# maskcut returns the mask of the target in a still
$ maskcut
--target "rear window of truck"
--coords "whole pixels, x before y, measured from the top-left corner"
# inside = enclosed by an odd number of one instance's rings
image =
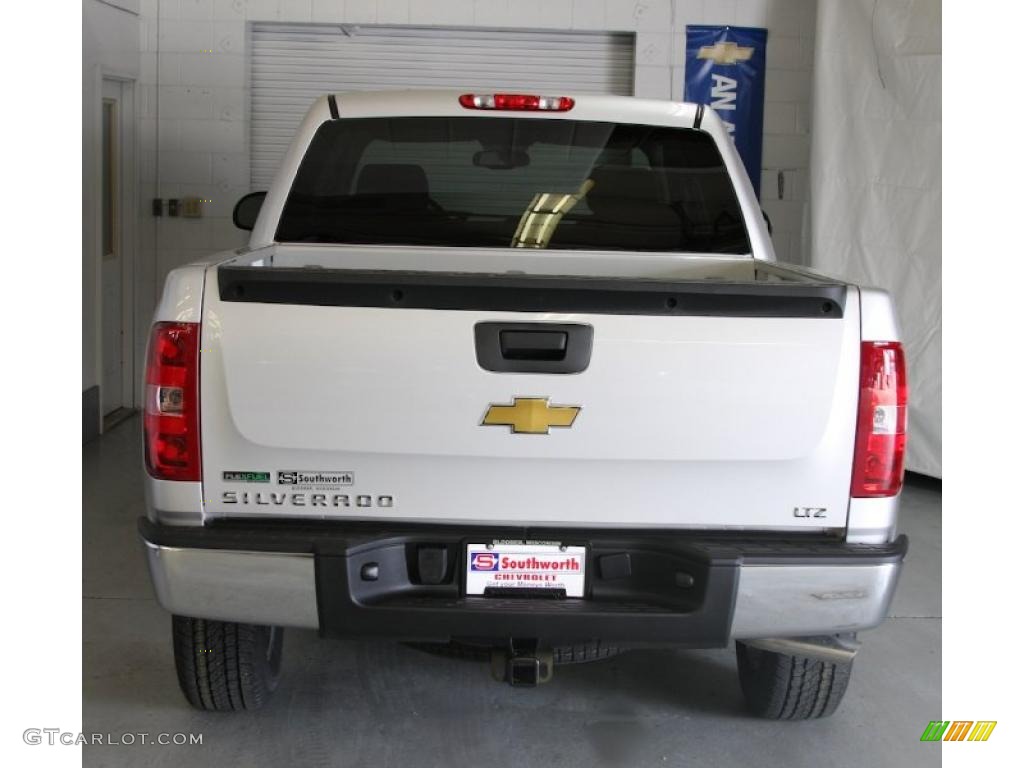
[[[347,243],[400,245],[699,252],[749,254],[749,242],[733,184],[712,138],[702,131],[655,126],[582,121],[496,117],[396,117],[333,120],[320,126],[302,160],[279,222],[276,238],[279,242]]]

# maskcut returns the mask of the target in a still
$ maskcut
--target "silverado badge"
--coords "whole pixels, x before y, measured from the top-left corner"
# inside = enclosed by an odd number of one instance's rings
[[[571,406],[549,405],[548,398],[536,397],[515,397],[511,405],[490,404],[482,422],[481,426],[509,426],[512,433],[541,434],[549,434],[549,427],[571,427],[581,409],[581,406]]]

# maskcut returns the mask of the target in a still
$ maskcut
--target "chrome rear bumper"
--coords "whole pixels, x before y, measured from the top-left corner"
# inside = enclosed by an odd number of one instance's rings
[[[695,572],[699,596],[673,604],[679,580],[657,593],[649,578],[634,590],[619,574],[611,592],[601,594],[602,568],[594,561],[591,599],[579,601],[466,599],[459,597],[460,564],[450,564],[451,588],[417,586],[408,559],[408,537],[391,533],[317,551],[260,551],[268,545],[246,550],[244,532],[233,532],[227,539],[204,536],[203,529],[173,530],[169,536],[147,536],[156,529],[170,530],[147,522],[142,528],[146,556],[158,602],[171,613],[203,618],[315,629],[334,634],[371,634],[417,639],[463,636],[492,627],[500,635],[550,630],[558,634],[585,632],[588,637],[627,636],[639,643],[674,644],[692,647],[718,647],[733,639],[795,637],[857,631],[874,627],[884,619],[894,592],[906,546],[905,537],[882,547],[835,545],[834,557],[817,541],[803,557],[793,546],[767,552],[735,543],[727,547],[728,556],[701,541],[687,543],[688,550],[669,566]],[[650,569],[676,553],[652,552],[633,539],[621,547],[633,547],[633,572]],[[390,575],[366,584],[357,576],[370,561]],[[613,546],[594,533],[593,558]],[[175,538],[194,536],[204,546],[179,546]],[[206,546],[220,542],[231,546]]]
[[[766,637],[793,637],[863,630],[877,626],[885,617],[896,587],[901,563],[883,563],[871,565],[829,565],[825,566],[791,565],[766,566],[750,565],[740,566],[739,586],[730,634],[733,639],[750,639]]]
[[[318,628],[318,622],[313,554],[277,553],[166,547],[144,542],[150,573],[158,602],[171,613],[185,616],[279,626]]]

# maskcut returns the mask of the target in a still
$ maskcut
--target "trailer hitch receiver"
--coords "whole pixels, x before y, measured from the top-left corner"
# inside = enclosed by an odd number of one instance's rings
[[[534,687],[551,679],[554,665],[553,652],[549,649],[541,649],[536,640],[511,639],[507,647],[492,651],[491,660],[492,675],[498,682],[506,682],[513,686],[522,687]]]

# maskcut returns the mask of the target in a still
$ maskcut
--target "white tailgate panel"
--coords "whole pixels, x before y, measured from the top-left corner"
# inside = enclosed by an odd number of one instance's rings
[[[855,292],[847,302],[844,319],[670,317],[419,310],[275,305],[219,301],[215,286],[206,299],[202,348],[202,400],[205,515],[298,516],[537,524],[821,529],[845,526],[857,395],[859,319]],[[480,321],[589,323],[595,329],[590,368],[575,375],[491,373],[476,365],[473,327]],[[390,507],[309,506],[309,497],[291,497],[287,486],[224,483],[223,471],[276,472],[288,470],[352,472],[355,480],[345,494],[389,497]],[[513,396],[550,397],[552,404],[582,406],[574,426],[544,435],[512,434],[507,427],[479,426],[488,405],[511,403]],[[825,508],[824,517],[794,517],[794,507]],[[248,503],[224,503],[224,491],[247,492]]]

